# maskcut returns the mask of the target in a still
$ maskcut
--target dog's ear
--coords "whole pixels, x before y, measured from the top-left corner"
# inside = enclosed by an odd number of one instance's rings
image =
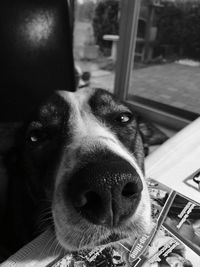
[[[137,124],[137,127],[143,142],[144,152],[144,153],[146,157],[149,153],[149,148],[150,146],[159,145],[166,141],[168,138],[168,136],[161,130],[150,121],[136,111],[134,110],[133,106],[128,103],[125,103],[135,116]]]
[[[141,116],[142,115],[137,115],[137,119],[138,127],[140,133],[143,141],[145,153],[145,156],[148,155],[150,146],[159,145],[166,141],[168,138],[166,134],[164,133],[157,127],[152,123],[146,119]]]

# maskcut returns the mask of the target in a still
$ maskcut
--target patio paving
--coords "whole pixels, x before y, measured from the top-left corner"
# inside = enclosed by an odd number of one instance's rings
[[[153,66],[134,70],[131,78],[131,82],[130,93],[150,99],[176,107],[195,112],[200,114],[200,68],[182,65],[175,63],[167,64]],[[100,71],[97,69],[93,69],[92,74],[91,85],[95,87],[100,87],[109,89],[111,91],[113,90],[114,78],[114,74],[110,72],[106,71]]]

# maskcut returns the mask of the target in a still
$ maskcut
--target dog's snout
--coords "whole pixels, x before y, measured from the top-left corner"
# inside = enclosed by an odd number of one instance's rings
[[[67,186],[68,190],[67,194],[69,195],[73,206],[82,216],[90,222],[98,225],[102,225],[110,227],[116,227],[120,225],[129,218],[131,217],[136,209],[141,197],[141,192],[143,188],[142,181],[133,167],[126,161],[120,158],[120,160],[106,161],[102,161],[88,164],[75,173]]]

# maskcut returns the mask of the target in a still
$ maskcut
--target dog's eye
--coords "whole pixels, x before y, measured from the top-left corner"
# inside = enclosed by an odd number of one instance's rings
[[[32,130],[29,134],[28,139],[29,142],[33,144],[37,144],[45,140],[47,136],[46,134],[43,130],[39,129],[34,129],[36,130]]]
[[[30,137],[30,141],[33,142],[37,142],[38,141],[38,137],[35,135],[31,135]]]
[[[120,123],[121,124],[126,124],[130,122],[131,122],[132,118],[132,114],[127,112],[126,113],[122,113],[115,118],[116,122]]]

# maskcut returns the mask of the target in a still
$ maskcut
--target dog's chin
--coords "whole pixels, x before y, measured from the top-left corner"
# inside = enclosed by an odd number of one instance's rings
[[[126,240],[130,238],[129,236],[124,234],[125,235],[121,235],[114,233],[112,235],[111,233],[108,237],[101,240],[96,243],[96,246],[106,246],[115,245],[125,241]]]
[[[70,243],[69,243],[61,238],[60,238],[57,236],[58,241],[63,248],[68,252],[75,252],[79,251],[83,252],[84,251],[88,251],[93,249],[96,247],[103,247],[116,246],[125,241],[132,239],[132,240],[134,239],[135,241],[135,237],[130,238],[130,236],[123,234],[112,233],[106,237],[102,237],[101,239],[97,240],[93,240],[93,242],[90,242],[81,246],[77,244],[78,245]]]
[[[145,233],[149,233],[151,229],[148,226],[147,222],[143,220],[139,217],[138,220],[135,220],[126,226],[120,229],[108,229],[104,227],[100,226],[95,226],[91,224],[73,225],[73,226],[66,223],[58,224],[55,225],[55,232],[57,240],[62,247],[63,247],[65,251],[70,252],[74,252],[86,250],[91,250],[96,247],[105,246],[103,247],[110,246],[114,246],[127,241],[128,243],[133,244],[136,238],[144,234]]]
[[[65,251],[69,252],[86,251],[94,249],[96,247],[118,246],[119,244],[123,244],[124,242],[128,242],[129,244],[133,244],[136,238],[148,231],[144,227],[138,226],[137,222],[136,224],[132,225],[134,228],[125,229],[121,230],[111,230],[95,227],[95,229],[91,226],[85,231],[79,231],[76,227],[76,231],[73,229],[67,231],[67,229],[55,229],[56,236],[59,243],[64,249]]]

